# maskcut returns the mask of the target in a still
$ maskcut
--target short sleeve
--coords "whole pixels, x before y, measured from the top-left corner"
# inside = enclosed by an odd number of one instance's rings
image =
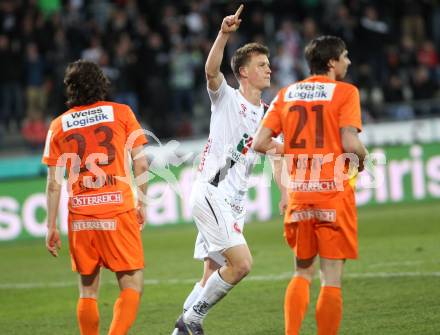
[[[129,144],[133,143],[130,147],[130,148],[134,148],[138,146],[143,145],[148,143],[148,141],[145,135],[145,132],[137,120],[132,110],[127,105],[127,118],[126,129],[127,139],[129,139],[131,143]]]
[[[42,163],[50,166],[64,165],[58,160],[62,153],[61,148],[59,142],[59,131],[57,131],[56,120],[52,121],[52,122],[47,134],[45,144]]]
[[[282,95],[281,90],[273,100],[270,105],[263,120],[262,125],[267,128],[271,129],[273,133],[273,136],[276,137],[280,134],[282,130],[281,123],[281,109]]]
[[[346,91],[347,97],[344,101],[339,109],[339,128],[351,126],[357,128],[359,132],[362,131],[361,111],[360,104],[359,92],[357,88],[352,86],[350,91],[347,87]]]
[[[215,91],[212,90],[207,87],[209,97],[213,105],[218,105],[222,103],[222,101],[224,101],[228,95],[228,91],[233,91],[234,89],[228,85],[226,80],[224,77],[218,89]],[[213,112],[216,109],[212,109]]]

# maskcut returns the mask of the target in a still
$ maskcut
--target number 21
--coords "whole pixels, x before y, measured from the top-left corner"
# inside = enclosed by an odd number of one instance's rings
[[[299,112],[299,120],[291,140],[290,143],[290,148],[306,148],[306,139],[298,140],[299,135],[306,124],[308,119],[308,113],[306,107],[299,105],[293,105],[289,110],[289,112]],[[315,105],[310,109],[316,113],[316,118],[315,141],[315,148],[324,148],[324,140],[323,109],[323,105]]]

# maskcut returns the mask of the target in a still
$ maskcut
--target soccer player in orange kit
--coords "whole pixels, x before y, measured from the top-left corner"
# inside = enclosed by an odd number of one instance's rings
[[[129,106],[105,101],[109,84],[101,69],[95,63],[79,60],[68,65],[65,74],[64,83],[66,87],[67,105],[70,109],[52,121],[47,137],[43,160],[48,167],[47,193],[48,215],[46,247],[53,256],[57,256],[61,243],[56,223],[64,168],[67,168],[69,196],[68,237],[73,270],[80,274],[79,287],[80,295],[77,306],[77,316],[81,335],[99,335],[99,315],[97,302],[101,265],[115,272],[121,292],[114,306],[114,312],[109,334],[116,335],[126,334],[136,318],[143,287],[143,277],[144,259],[140,232],[145,222],[146,212],[146,183],[138,182],[138,202],[136,206],[130,183],[128,157],[132,159],[134,176],[139,180],[147,174],[148,166],[146,158],[143,154],[143,147],[148,141]]]
[[[315,257],[319,255],[321,287],[316,307],[316,318],[319,335],[330,335],[337,334],[342,316],[342,304],[341,283],[343,268],[346,259],[356,259],[358,255],[356,206],[350,166],[352,164],[362,170],[367,151],[357,135],[362,130],[359,92],[355,86],[341,81],[345,76],[350,62],[345,44],[340,38],[332,36],[321,36],[311,41],[304,51],[311,73],[310,77],[281,89],[273,101],[254,139],[253,146],[256,151],[284,155],[291,175],[284,184],[279,162],[275,176],[282,192],[288,192],[289,200],[284,219],[285,237],[296,255],[296,271],[286,290],[284,310],[285,318],[285,335],[298,334],[309,303],[309,287],[315,271],[314,266]],[[283,134],[284,144],[279,143],[272,138]]]

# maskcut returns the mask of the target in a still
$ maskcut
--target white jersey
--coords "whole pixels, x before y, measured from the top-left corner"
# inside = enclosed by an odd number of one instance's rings
[[[237,206],[241,203],[248,188],[248,180],[257,155],[251,148],[253,137],[264,114],[264,104],[262,103],[258,106],[253,105],[244,98],[239,90],[232,88],[224,78],[217,92],[207,88],[211,102],[211,111],[210,132],[208,140],[202,153],[199,168],[198,182],[208,182],[215,186]]]

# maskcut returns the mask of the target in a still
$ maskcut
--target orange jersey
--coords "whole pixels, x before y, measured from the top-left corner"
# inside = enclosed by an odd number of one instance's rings
[[[359,93],[356,87],[348,83],[333,80],[325,76],[313,76],[302,81],[281,89],[271,104],[263,123],[265,127],[271,129],[275,137],[282,132],[284,139],[284,151],[290,161],[290,182],[291,200],[295,203],[311,203],[329,200],[345,192],[340,192],[350,185],[347,179],[339,178],[339,173],[347,174],[347,162],[342,155],[343,151],[340,134],[340,128],[348,126],[356,127],[360,132],[362,128]]]
[[[68,183],[71,188],[69,196],[69,209],[71,213],[101,217],[111,217],[117,214],[129,211],[134,208],[134,198],[130,183],[130,170],[128,162],[128,150],[147,143],[147,139],[129,106],[105,101],[100,101],[90,105],[74,107],[52,121],[47,137],[42,162],[50,166],[65,166],[67,170]]]

